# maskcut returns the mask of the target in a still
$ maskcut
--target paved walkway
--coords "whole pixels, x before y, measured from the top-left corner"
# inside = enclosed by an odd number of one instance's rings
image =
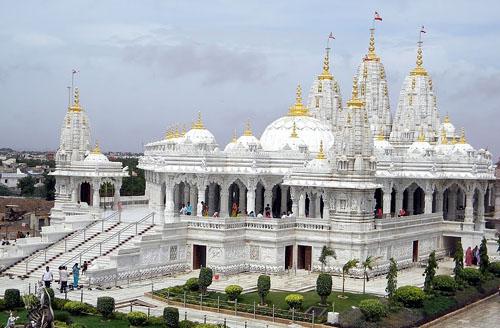
[[[469,328],[498,327],[500,320],[500,294],[488,300],[480,303],[454,316],[448,318],[430,327],[434,328],[460,328],[465,327]]]

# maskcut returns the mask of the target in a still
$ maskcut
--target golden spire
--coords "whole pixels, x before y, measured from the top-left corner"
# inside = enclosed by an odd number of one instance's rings
[[[236,143],[237,141],[237,134],[236,129],[234,129],[233,136],[231,141],[232,143]]]
[[[411,71],[410,75],[416,76],[414,75],[421,76],[427,76],[428,74],[424,67],[423,66],[422,43],[420,40],[418,43],[417,56],[416,63],[416,67]]]
[[[417,141],[420,142],[425,142],[425,136],[423,127],[421,127],[419,136],[418,137]]]
[[[450,121],[448,113],[447,113],[444,119],[444,123],[450,123]]]
[[[247,120],[244,132],[243,133],[244,136],[253,136],[252,130],[251,129],[250,120]]]
[[[75,88],[74,95],[74,101],[73,105],[69,107],[69,110],[74,112],[78,112],[81,111],[82,108],[80,107],[79,98],[79,89],[77,88]]]
[[[300,84],[297,86],[296,95],[296,101],[294,105],[289,108],[289,112],[288,115],[291,116],[309,116],[309,112],[306,106],[303,105],[302,100],[302,90]]]
[[[368,52],[366,56],[365,57],[365,61],[378,61],[381,59],[376,55],[375,51],[375,47],[374,28],[371,28],[370,31],[370,38]]]
[[[198,113],[198,117],[196,122],[193,124],[192,128],[195,129],[205,129],[204,125],[202,121],[201,114],[200,110]]]
[[[174,129],[174,138],[179,138],[180,136],[180,132],[179,125],[175,125],[177,126]]]
[[[330,72],[329,67],[330,63],[329,62],[329,52],[330,48],[326,48],[326,51],[323,63],[323,70],[321,74],[318,77],[319,80],[332,80],[333,78],[333,77]]]
[[[443,128],[442,127],[441,134],[441,144],[448,144],[448,141],[445,129]]]
[[[378,133],[377,136],[376,140],[381,141],[385,140],[385,136],[383,132],[383,130],[384,129],[380,128]]]
[[[462,144],[466,144],[467,142],[465,135],[465,130],[463,127],[461,130],[461,135],[458,143]]]
[[[294,120],[293,125],[291,136],[291,138],[298,138],[298,135],[296,129],[296,124]]]
[[[364,102],[360,99],[358,97],[358,88],[356,75],[353,80],[352,98],[347,102],[347,106],[351,108],[361,108],[364,106]]]
[[[98,141],[96,140],[95,146],[91,153],[94,154],[101,154],[101,149],[100,149]]]
[[[452,144],[456,144],[457,142],[458,136],[457,138],[453,137],[451,138]]]
[[[316,159],[321,160],[327,159],[326,158],[326,157],[323,150],[323,140],[320,141],[320,146],[319,151],[316,157]]]

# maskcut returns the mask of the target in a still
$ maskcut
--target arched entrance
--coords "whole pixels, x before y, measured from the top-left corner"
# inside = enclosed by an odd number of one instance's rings
[[[82,203],[84,202],[88,204],[89,206],[92,205],[91,202],[92,197],[91,196],[91,191],[92,189],[89,182],[83,182],[80,187],[80,202]]]

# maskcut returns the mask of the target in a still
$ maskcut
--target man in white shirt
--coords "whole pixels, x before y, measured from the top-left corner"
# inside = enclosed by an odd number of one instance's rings
[[[45,287],[49,288],[51,287],[51,283],[53,280],[53,275],[49,268],[49,266],[46,266],[46,270],[43,275],[42,278],[43,283],[44,281]]]
[[[68,276],[67,268],[65,266],[61,266],[59,271],[60,289],[60,293],[66,292],[67,288]]]

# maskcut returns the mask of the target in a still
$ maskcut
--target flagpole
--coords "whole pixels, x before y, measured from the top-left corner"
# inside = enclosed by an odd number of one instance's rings
[[[72,106],[71,105],[71,87],[69,86],[67,86],[68,92],[68,107]]]

